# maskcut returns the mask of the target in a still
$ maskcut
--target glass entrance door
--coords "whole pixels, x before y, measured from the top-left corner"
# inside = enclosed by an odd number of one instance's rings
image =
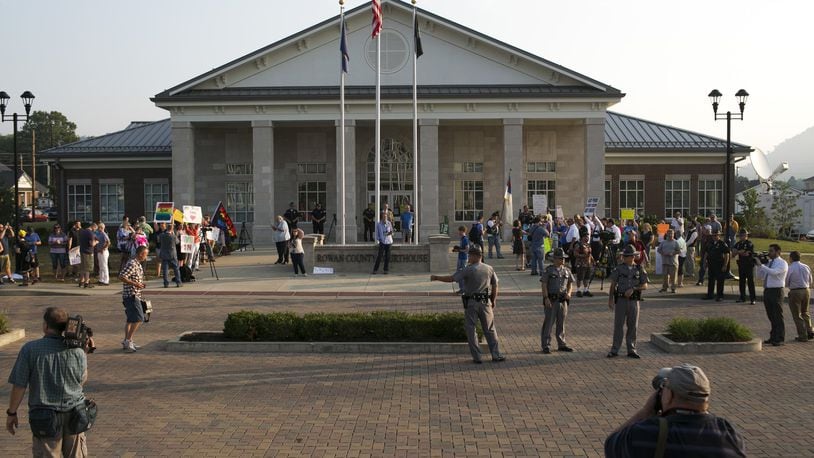
[[[406,206],[412,203],[412,195],[408,193],[392,191],[384,191],[380,193],[381,207],[388,203],[393,214],[394,220],[394,232],[401,232],[401,225],[400,218],[402,211],[406,211]],[[368,194],[368,202],[375,205],[375,192],[370,191]],[[378,221],[378,212],[376,217]]]

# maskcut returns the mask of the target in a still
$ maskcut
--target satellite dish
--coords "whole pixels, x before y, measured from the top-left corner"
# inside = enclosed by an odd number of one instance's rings
[[[758,177],[761,184],[765,185],[767,191],[771,191],[773,180],[778,176],[788,170],[789,167],[787,162],[784,162],[779,165],[772,171],[764,153],[760,149],[756,148],[750,153],[750,161]]]

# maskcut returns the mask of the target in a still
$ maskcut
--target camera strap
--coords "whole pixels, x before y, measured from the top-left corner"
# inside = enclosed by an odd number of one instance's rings
[[[659,430],[655,453],[654,456],[656,458],[663,458],[665,453],[667,441],[668,425],[667,419],[661,415],[658,419],[659,421]]]

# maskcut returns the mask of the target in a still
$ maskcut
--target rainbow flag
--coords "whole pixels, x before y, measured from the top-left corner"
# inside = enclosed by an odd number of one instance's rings
[[[159,223],[172,223],[173,219],[174,202],[157,202],[155,210],[154,222]]]
[[[218,205],[214,213],[214,215],[211,221],[211,225],[219,228],[224,231],[230,238],[237,238],[237,231],[221,200]]]

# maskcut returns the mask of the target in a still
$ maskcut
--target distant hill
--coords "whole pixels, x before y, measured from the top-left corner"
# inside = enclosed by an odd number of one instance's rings
[[[784,141],[775,147],[771,152],[767,154],[767,159],[772,167],[784,161],[789,162],[789,170],[779,178],[786,179],[791,176],[795,176],[799,179],[805,179],[814,175],[814,126],[809,128],[797,135]]]

